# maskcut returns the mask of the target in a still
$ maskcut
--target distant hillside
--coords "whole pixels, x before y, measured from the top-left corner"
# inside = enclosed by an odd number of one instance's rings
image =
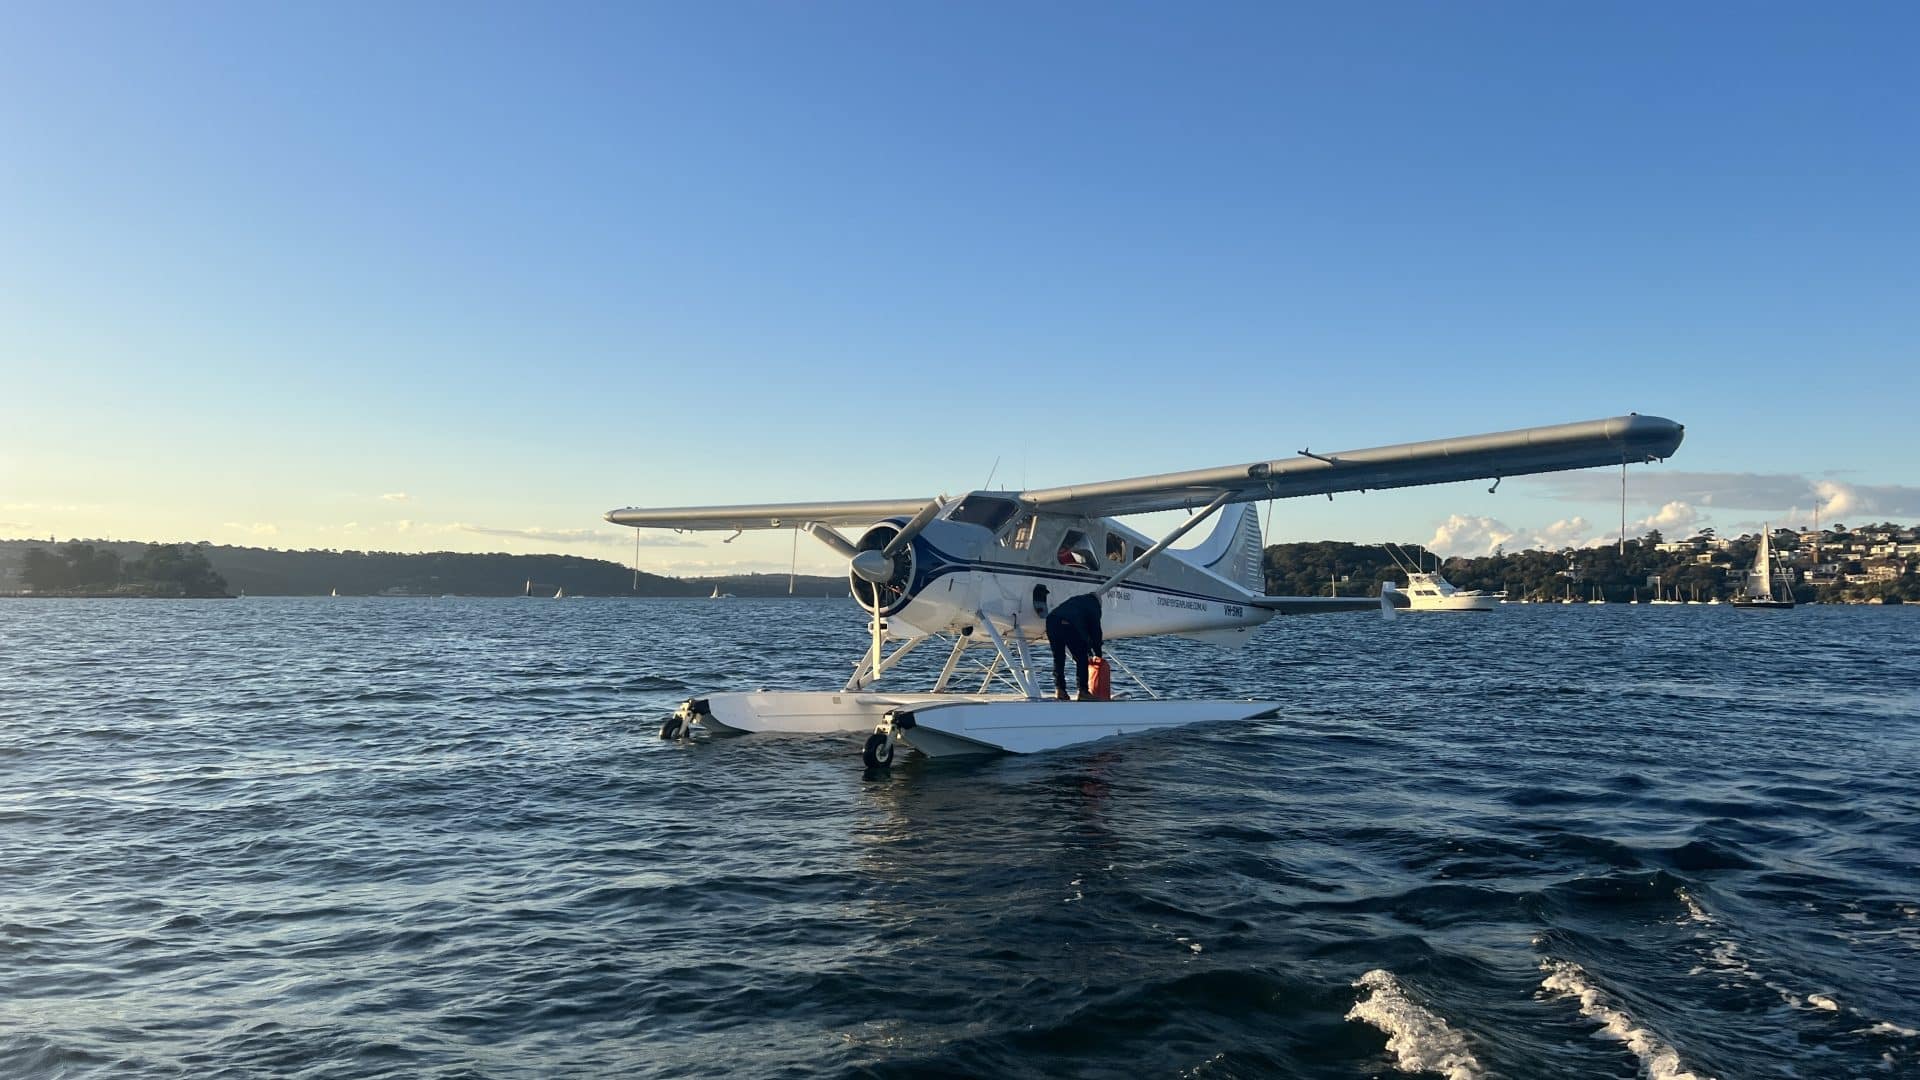
[[[549,595],[562,588],[572,596],[707,596],[715,589],[742,596],[788,596],[788,575],[764,574],[687,579],[640,573],[610,561],[577,556],[337,551],[282,551],[250,547],[200,544],[186,545],[204,554],[231,594],[282,595],[419,595],[507,596],[523,594],[531,581],[534,592]],[[59,546],[42,541],[0,540],[0,592],[15,592],[30,584],[21,577],[28,549],[52,551]],[[799,576],[794,595],[810,597],[846,596],[847,583],[844,577]],[[123,565],[135,565],[151,546],[145,542],[87,541],[96,551],[115,553]]]
[[[1574,550],[1499,552],[1484,557],[1439,559],[1419,545],[1404,545],[1402,556],[1430,567],[1439,564],[1449,581],[1463,589],[1505,590],[1515,598],[1547,599],[1603,597],[1611,602],[1650,601],[1658,596],[1710,599],[1731,597],[1741,589],[1758,552],[1758,535],[1721,539],[1709,528],[1697,536],[1669,543],[1657,532],[1627,541],[1623,547],[1603,546]],[[1850,531],[1838,524],[1817,534],[1777,530],[1772,537],[1781,579],[1800,601],[1893,603],[1920,602],[1920,541],[1912,527],[1883,522]],[[1268,592],[1285,595],[1327,595],[1336,579],[1341,595],[1377,595],[1385,580],[1405,584],[1406,577],[1383,546],[1324,541],[1269,545],[1263,555]]]

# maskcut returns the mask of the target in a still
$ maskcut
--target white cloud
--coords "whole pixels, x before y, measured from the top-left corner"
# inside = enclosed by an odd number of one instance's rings
[[[1500,548],[1515,551],[1531,549],[1550,550],[1586,547],[1612,541],[1615,537],[1595,535],[1595,525],[1580,516],[1559,520],[1543,528],[1532,529],[1518,528],[1492,517],[1454,515],[1439,525],[1426,547],[1444,556],[1485,556]]]
[[[1458,555],[1475,556],[1486,555],[1503,546],[1518,533],[1509,526],[1491,517],[1454,514],[1438,526],[1426,546],[1429,550],[1450,556]]]
[[[1818,497],[1819,519],[1823,526],[1838,522],[1859,525],[1886,519],[1906,519],[1920,515],[1920,489],[1898,485],[1857,485],[1831,480],[1823,480],[1815,483],[1815,493]],[[1811,518],[1811,509],[1801,515],[1796,509],[1796,515]]]
[[[1635,498],[1682,502],[1695,507],[1790,512],[1802,508],[1810,515],[1816,495],[1822,504],[1822,521],[1834,520],[1827,515],[1829,501],[1841,507],[1838,513],[1871,514],[1900,517],[1920,516],[1920,487],[1899,484],[1859,485],[1795,474],[1692,472],[1649,468],[1632,471],[1628,485]],[[1547,497],[1572,501],[1609,502],[1619,498],[1618,472],[1589,470],[1538,477],[1516,478],[1516,482],[1539,488]]]
[[[1810,528],[1816,523],[1828,528],[1837,523],[1856,527],[1890,519],[1898,521],[1920,516],[1920,490],[1896,485],[1859,485],[1831,479],[1821,479],[1812,483],[1804,498],[1783,511],[1760,518],[1742,519],[1730,527],[1745,532],[1756,532],[1764,525],[1780,528]]]
[[[1618,530],[1605,529],[1581,516],[1562,519],[1541,528],[1516,527],[1490,517],[1453,515],[1440,524],[1427,547],[1446,556],[1482,556],[1504,547],[1507,551],[1583,548],[1618,543]],[[1628,537],[1638,537],[1656,529],[1669,539],[1691,535],[1706,523],[1697,508],[1685,502],[1674,499],[1646,517],[1628,523]]]
[[[276,524],[264,522],[245,523],[233,522],[224,522],[223,527],[229,529],[247,533],[256,536],[270,536],[277,535],[280,530]]]
[[[391,502],[406,502],[412,499],[411,495],[405,492],[392,492],[390,493],[385,493],[379,496],[380,500]]]
[[[1697,509],[1683,501],[1676,500],[1665,503],[1657,512],[1630,525],[1629,530],[1639,536],[1656,529],[1664,534],[1691,535],[1701,521],[1701,515]]]

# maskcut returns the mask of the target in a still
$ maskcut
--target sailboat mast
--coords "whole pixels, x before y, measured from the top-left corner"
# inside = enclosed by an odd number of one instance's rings
[[[1757,568],[1759,573],[1760,585],[1759,592],[1762,598],[1772,600],[1773,594],[1771,568],[1770,525],[1763,523]]]

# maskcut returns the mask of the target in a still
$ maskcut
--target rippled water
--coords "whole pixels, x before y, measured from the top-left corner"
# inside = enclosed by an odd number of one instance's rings
[[[654,737],[665,711],[694,690],[834,686],[863,642],[848,602],[251,600],[236,602],[13,601],[0,614],[0,1075],[398,1076],[1071,1075],[1587,1077],[1920,1076],[1920,609],[1508,608],[1489,616],[1331,616],[1282,620],[1239,655],[1181,642],[1121,645],[1123,659],[1175,692],[1273,697],[1289,704],[1281,720],[1182,729],[1032,757],[859,769],[857,737],[753,737],[674,745]]]

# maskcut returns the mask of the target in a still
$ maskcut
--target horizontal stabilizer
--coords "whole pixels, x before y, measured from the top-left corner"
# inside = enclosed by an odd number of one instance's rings
[[[1258,596],[1247,599],[1247,604],[1287,615],[1320,614],[1360,611],[1379,611],[1381,604],[1378,597]]]
[[[1250,643],[1255,627],[1234,627],[1232,628],[1183,632],[1179,636],[1198,641],[1219,648],[1233,650],[1244,648]]]

